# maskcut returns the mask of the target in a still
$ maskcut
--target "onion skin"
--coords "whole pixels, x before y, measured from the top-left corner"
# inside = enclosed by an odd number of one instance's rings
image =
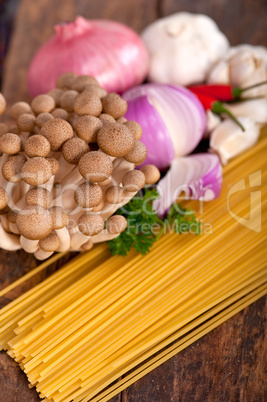
[[[220,195],[222,183],[222,168],[219,157],[215,154],[204,153],[200,154],[194,154],[187,157],[177,158],[173,161],[167,174],[158,182],[157,189],[162,198],[153,201],[153,207],[159,216],[165,216],[173,203],[175,203],[181,193],[185,193],[185,198],[190,199],[197,199],[206,201],[210,201],[217,198]]]
[[[28,74],[28,87],[30,95],[34,97],[42,93],[46,93],[56,86],[56,80],[62,73],[71,72],[81,75],[90,75],[96,78],[101,86],[105,88],[108,92],[122,92],[135,85],[139,84],[143,81],[147,74],[149,66],[149,60],[147,51],[141,39],[133,30],[122,24],[114,21],[102,20],[87,20],[81,17],[77,17],[75,21],[70,23],[59,24],[55,28],[56,33],[48,42],[41,47],[34,57],[31,63]]]
[[[123,94],[124,99],[128,102],[128,109],[125,116],[128,120],[133,120],[139,123],[143,130],[142,142],[147,146],[148,155],[143,165],[150,164],[154,164],[161,170],[167,168],[175,157],[187,155],[193,151],[203,137],[206,125],[206,115],[203,107],[194,94],[185,88],[179,86],[164,84],[144,84],[131,89]]]

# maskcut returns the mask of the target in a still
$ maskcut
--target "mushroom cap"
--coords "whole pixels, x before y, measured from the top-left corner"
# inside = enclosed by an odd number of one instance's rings
[[[47,94],[52,97],[54,98],[56,106],[59,106],[59,100],[62,94],[63,94],[63,90],[59,88],[55,88],[51,90],[47,93]]]
[[[14,155],[9,157],[9,158],[4,164],[2,167],[2,173],[5,179],[13,183],[18,183],[22,181],[22,174],[21,172],[24,165],[27,159],[26,159],[25,155],[21,154],[17,154],[19,155]]]
[[[45,188],[41,187],[33,187],[26,193],[25,197],[25,201],[28,206],[33,206],[37,205],[41,206],[46,209],[51,205],[52,201],[52,196],[50,192]]]
[[[60,240],[58,236],[55,231],[52,231],[48,236],[43,239],[42,238],[39,242],[39,247],[44,251],[49,252],[53,252],[57,250],[59,248],[60,244]]]
[[[6,109],[6,101],[2,93],[0,93],[0,115],[4,113]]]
[[[97,142],[101,150],[109,155],[117,157],[125,156],[134,148],[135,142],[134,136],[130,130],[124,125],[116,123],[105,123],[99,131],[97,135]]]
[[[76,132],[79,137],[87,142],[96,142],[97,140],[97,134],[100,129],[103,125],[103,124],[100,119],[94,116],[87,115],[83,115],[78,117],[76,122],[75,124],[75,128]]]
[[[70,88],[72,88],[71,87],[75,80],[78,76],[77,74],[69,72],[65,73],[64,73],[59,76],[56,83],[57,88],[63,89]]]
[[[95,116],[99,116],[102,111],[102,104],[100,98],[94,94],[85,92],[83,92],[76,97],[74,104],[74,112],[78,115],[80,116],[89,114],[90,115]]]
[[[36,125],[40,128],[48,121],[54,118],[55,116],[54,117],[51,113],[43,112],[45,113],[40,113],[37,117],[35,123],[36,121]],[[22,130],[24,131],[28,131],[28,130]],[[29,132],[30,131],[32,130],[29,130]],[[54,113],[53,111],[52,113]]]
[[[40,157],[36,157],[29,159],[23,166],[21,170],[23,180],[28,184],[35,186],[43,184],[47,182],[52,176],[52,169],[51,165],[47,159]]]
[[[17,125],[20,131],[29,132],[31,132],[34,128],[36,119],[34,115],[30,113],[24,113],[20,115],[17,120]]]
[[[109,93],[102,99],[103,111],[103,112],[108,114],[115,118],[115,119],[119,119],[121,117],[126,113],[127,109],[128,106],[126,101],[119,95],[115,93]]]
[[[103,209],[105,204],[104,199],[102,199],[98,205],[92,208],[92,212],[99,212]]]
[[[144,166],[139,170],[145,175],[145,180],[146,184],[155,184],[160,178],[160,172],[158,168],[154,165],[149,164]]]
[[[136,140],[140,140],[142,136],[142,127],[137,122],[133,121],[125,121],[127,122],[123,123],[133,134]]]
[[[103,124],[108,123],[116,123],[116,120],[110,115],[105,113],[101,113],[99,117],[99,118]]]
[[[10,113],[11,117],[15,120],[17,120],[20,115],[26,113],[32,113],[32,111],[31,107],[28,103],[24,102],[16,102],[15,105],[14,103],[10,109]]]
[[[39,114],[45,112],[51,112],[55,107],[56,106],[54,98],[51,96],[46,94],[42,94],[37,96],[32,100],[31,105],[31,107],[34,112],[34,113]]]
[[[2,136],[4,134],[8,133],[8,128],[7,124],[3,123],[0,123],[0,136]]]
[[[82,156],[86,154],[90,149],[87,143],[87,142],[80,138],[75,137],[68,140],[63,144],[62,153],[64,158],[67,162],[71,164],[76,165],[78,164]]]
[[[60,164],[58,160],[52,157],[47,157],[46,159],[48,160],[51,165],[52,171],[52,175],[57,175],[55,174],[59,171],[60,167]]]
[[[17,227],[21,235],[30,240],[39,240],[47,237],[53,228],[52,222],[52,218],[48,210],[40,206],[27,206],[26,208],[19,211],[16,221]]]
[[[60,118],[58,119],[68,120],[69,116],[69,113],[64,109],[60,108],[56,108],[51,114],[54,118]]]
[[[112,162],[109,156],[100,151],[91,151],[82,156],[79,162],[78,167],[80,174],[87,180],[94,182],[100,182],[106,180],[112,174],[113,166]]]
[[[63,93],[60,98],[59,103],[60,107],[68,112],[73,112],[74,108],[74,102],[76,98],[79,93],[77,91],[73,90],[68,90],[64,92]]]
[[[134,148],[126,155],[124,157],[127,161],[136,164],[134,165],[138,165],[144,162],[147,156],[147,149],[145,145],[141,142],[138,140],[136,140],[135,143]]]
[[[83,91],[89,93],[93,94],[97,96],[101,99],[107,95],[107,91],[103,88],[98,85],[89,84],[86,84]]]
[[[71,86],[71,88],[79,92],[81,92],[85,90],[89,85],[99,86],[99,84],[97,80],[94,77],[86,75],[80,75],[82,76],[78,76],[73,82]]]
[[[104,228],[104,221],[100,214],[96,214],[90,213],[86,213],[82,215],[81,215],[78,220],[78,227],[81,232],[87,236],[93,236],[100,233]]]
[[[109,233],[114,234],[118,234],[122,232],[126,229],[127,225],[127,221],[126,218],[121,215],[112,215],[107,221],[106,226]]]
[[[124,117],[121,117],[115,121],[118,122],[116,123],[123,124],[127,122],[127,119]]]
[[[37,134],[36,135],[30,136],[26,141],[24,145],[24,149],[27,156],[31,158],[36,157],[47,157],[51,149],[49,141],[43,135]]]
[[[112,176],[109,177],[105,180],[101,182],[98,182],[98,184],[102,187],[104,187],[108,185],[112,182]]]
[[[0,210],[5,209],[8,204],[9,198],[7,193],[1,186],[0,189]]]
[[[3,134],[0,138],[0,150],[4,153],[11,155],[17,154],[21,150],[22,144],[20,137],[16,134],[10,133],[5,133],[7,134]]]
[[[122,184],[123,186],[125,191],[130,192],[134,192],[138,191],[145,186],[145,177],[144,173],[138,170],[133,170],[128,172],[123,176],[122,180]]]
[[[105,201],[111,204],[118,204],[122,202],[124,198],[125,194],[123,188],[119,186],[109,186],[105,192]]]
[[[16,223],[17,216],[19,211],[17,210],[10,210],[6,215],[8,222],[12,223]]]
[[[52,206],[48,210],[52,218],[53,229],[57,230],[67,226],[69,221],[69,215],[62,207],[58,206]]]
[[[94,244],[90,238],[88,241],[87,239],[87,242],[82,245],[81,248],[86,251],[88,251],[92,249]]]
[[[103,193],[101,187],[96,184],[86,183],[82,183],[77,187],[75,192],[74,195],[75,202],[80,206],[84,208],[89,208],[97,206],[101,201],[103,197]]]
[[[73,135],[74,135],[72,126],[66,121],[62,119],[55,118],[51,120],[46,122],[41,129],[40,134],[47,138],[50,143],[52,152],[53,151],[58,151],[61,146],[64,142],[73,137]]]

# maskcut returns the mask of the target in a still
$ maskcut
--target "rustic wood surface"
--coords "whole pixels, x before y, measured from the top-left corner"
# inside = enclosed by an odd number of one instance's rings
[[[111,401],[136,402],[164,402],[174,401],[189,402],[193,401],[202,402],[238,401],[261,402],[267,400],[264,391],[264,362],[266,356],[264,346],[264,321],[266,309],[266,300],[262,298],[194,344],[186,349],[115,397]],[[265,0],[190,0],[97,0],[22,0],[16,16],[14,31],[6,61],[3,89],[9,104],[19,100],[26,100],[28,96],[26,86],[26,72],[31,58],[40,45],[53,34],[53,24],[66,20],[71,20],[77,15],[82,15],[87,18],[111,18],[127,24],[139,32],[149,23],[160,17],[178,11],[201,12],[209,15],[216,20],[220,27],[228,36],[232,44],[247,43],[266,45],[266,33],[267,5]],[[40,400],[35,390],[28,388],[26,377],[13,360],[1,351],[0,356],[0,402],[34,402]],[[35,259],[22,251],[11,253],[0,250],[0,281],[1,289],[37,265]],[[30,287],[42,280],[48,273],[52,272],[67,260],[68,256],[61,261],[2,298],[0,307],[16,297]]]

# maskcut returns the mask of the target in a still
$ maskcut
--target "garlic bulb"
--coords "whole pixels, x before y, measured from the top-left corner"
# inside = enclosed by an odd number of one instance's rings
[[[208,77],[208,83],[215,83],[230,84],[236,87],[244,88],[263,81],[267,81],[267,48],[260,46],[254,46],[247,44],[243,44],[229,49],[223,60],[219,61],[211,70]],[[244,93],[244,97],[267,96],[267,84],[259,87],[249,90]]]
[[[229,46],[228,40],[223,33],[219,31],[218,27],[212,19],[205,15],[182,12],[157,20],[146,28],[141,35],[150,55],[150,68],[148,77],[150,81],[186,85],[204,81],[208,73],[213,65],[224,56]]]
[[[242,153],[253,146],[257,141],[259,136],[260,130],[260,126],[251,119],[247,117],[238,117],[238,119],[245,129],[243,132],[240,127],[233,121],[229,119],[224,120],[211,134],[210,143],[210,148],[216,152],[220,157],[221,161],[224,165],[228,163],[230,159],[231,159]]]

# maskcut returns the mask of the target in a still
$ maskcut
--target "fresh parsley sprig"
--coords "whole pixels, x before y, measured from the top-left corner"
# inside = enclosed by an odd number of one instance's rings
[[[158,238],[167,231],[170,231],[181,234],[185,232],[191,232],[197,234],[201,233],[201,223],[197,221],[195,215],[189,210],[175,204],[171,207],[166,218],[162,220],[157,215],[152,206],[153,200],[159,198],[159,194],[155,188],[152,189],[146,188],[141,196],[138,194],[127,204],[115,212],[123,216],[128,220],[128,225],[125,231],[121,233],[118,237],[108,242],[110,250],[113,255],[117,255],[126,256],[129,251],[133,247],[143,255],[147,253]]]

